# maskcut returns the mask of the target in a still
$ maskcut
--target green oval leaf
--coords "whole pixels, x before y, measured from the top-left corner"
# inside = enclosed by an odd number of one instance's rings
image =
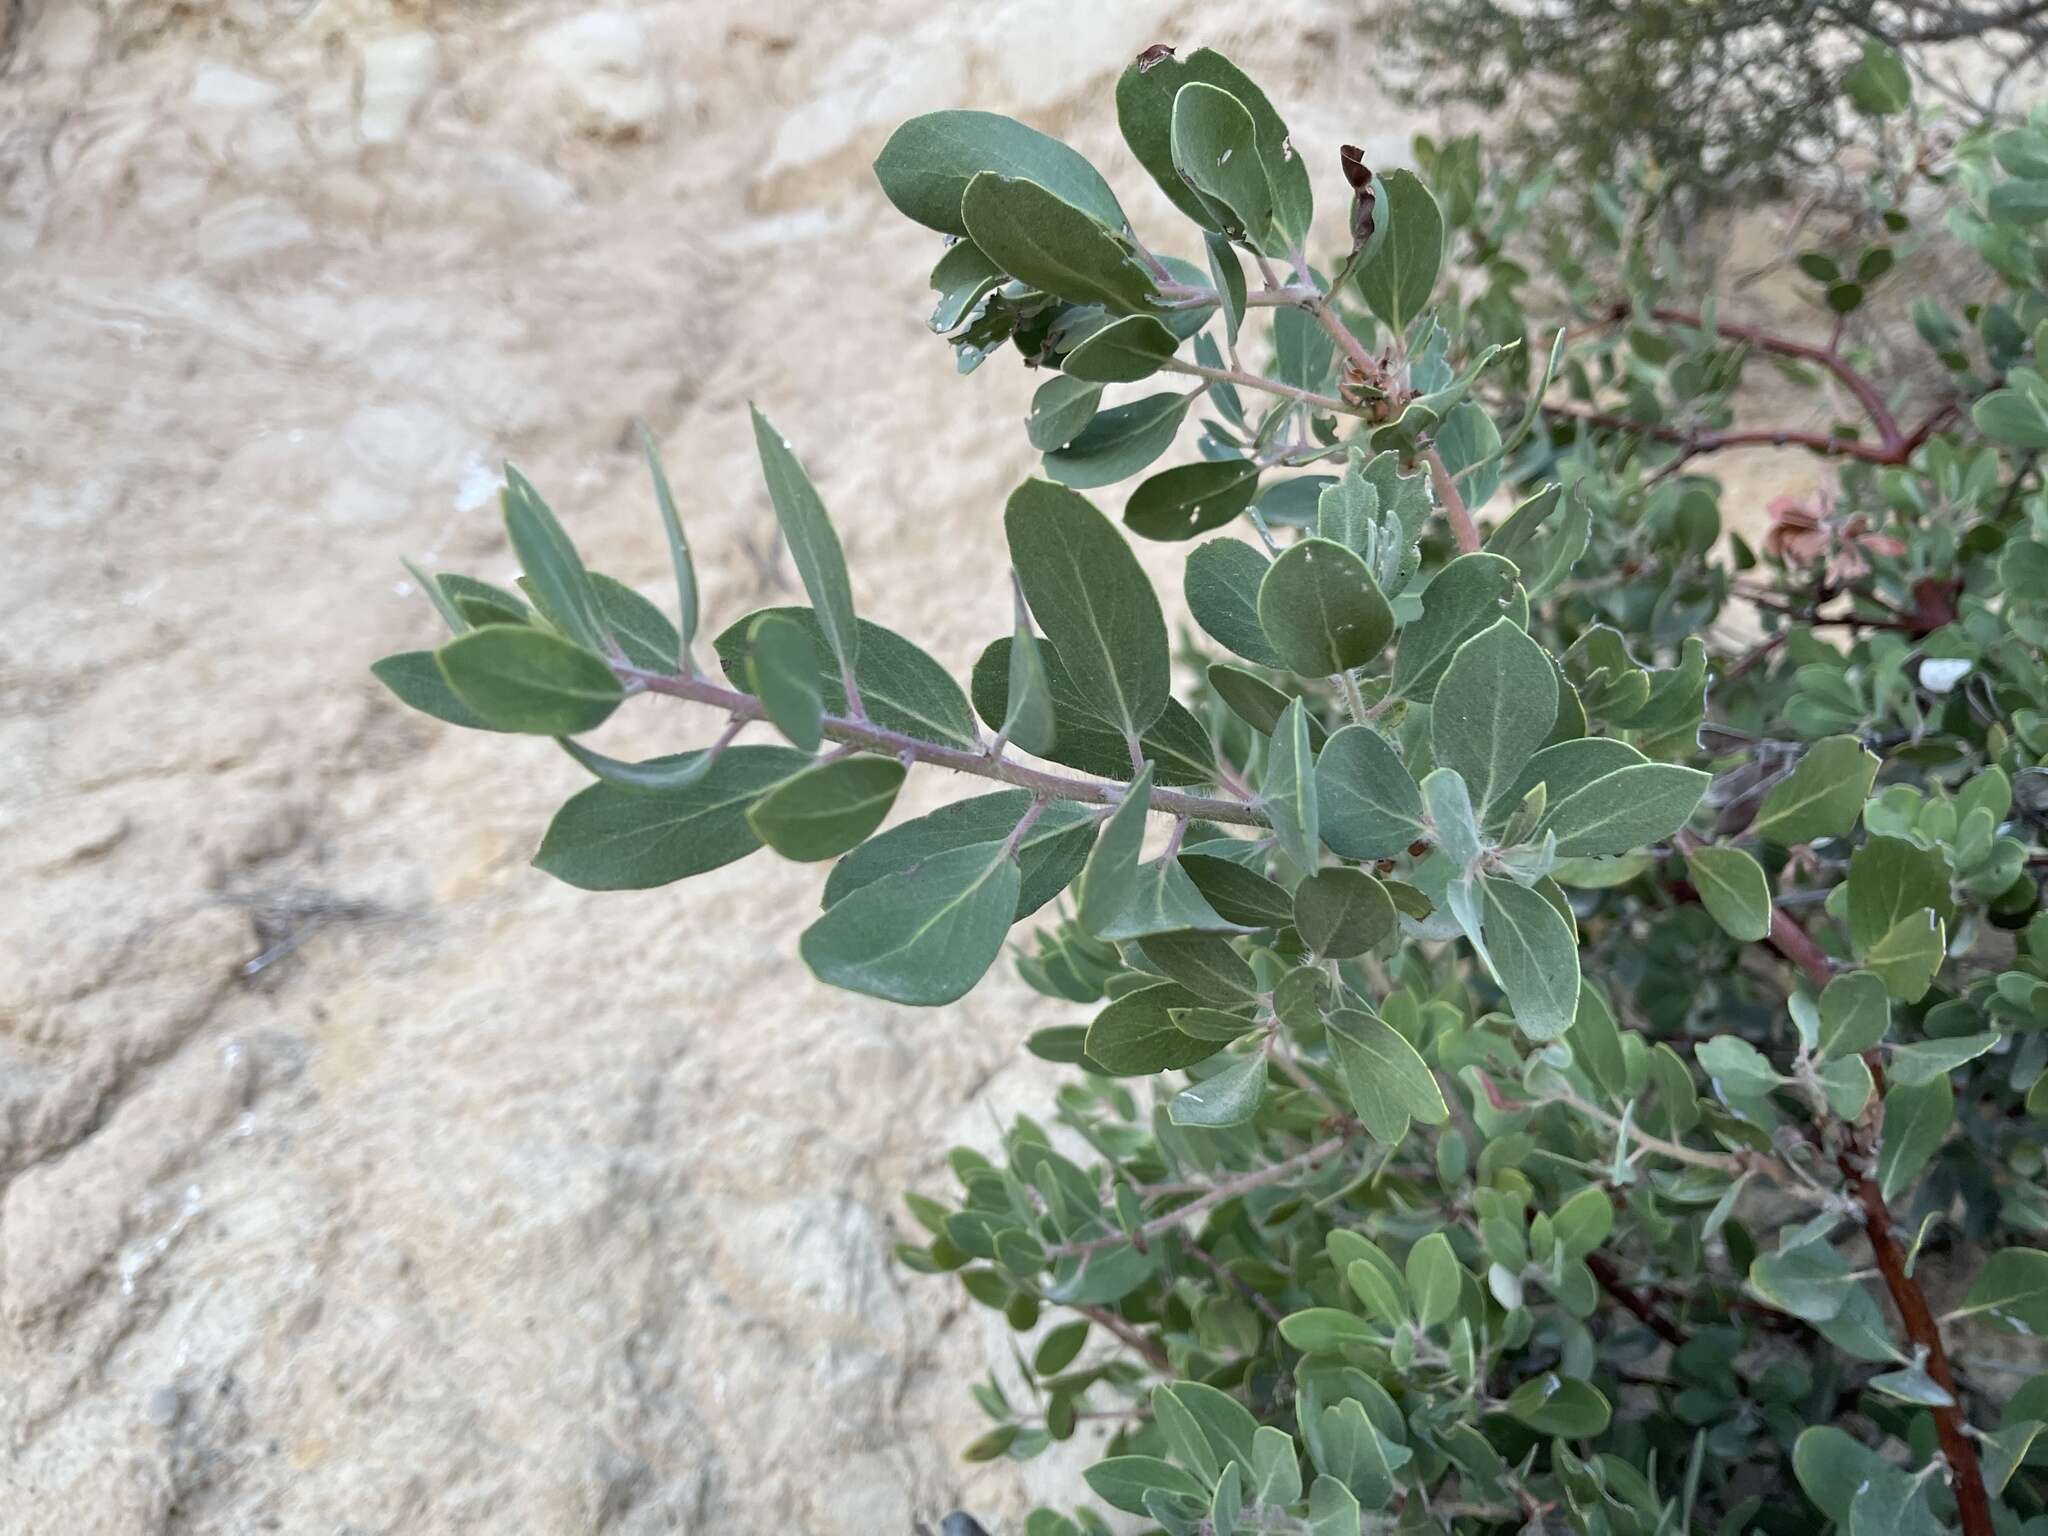
[[[1781,847],[1790,847],[1823,838],[1845,836],[1854,827],[1878,770],[1878,759],[1851,735],[1827,737],[1810,747],[1789,775],[1770,789],[1750,830],[1755,835]]]
[[[1294,893],[1294,922],[1303,939],[1322,958],[1348,958],[1368,952],[1394,931],[1399,917],[1389,895],[1380,881],[1359,870],[1340,865],[1320,870],[1300,883]]]
[[[1267,1064],[1264,1052],[1256,1050],[1174,1096],[1167,1109],[1173,1124],[1216,1129],[1243,1124],[1252,1119],[1258,1109],[1266,1084]]]
[[[1175,353],[1180,341],[1162,322],[1149,315],[1128,315],[1099,326],[1065,353],[1059,364],[1063,372],[1072,378],[1095,383],[1135,382],[1153,374]]]
[[[1084,498],[1063,487],[1033,479],[1014,491],[1005,510],[1005,526],[1012,560],[1032,612],[1060,658],[1073,685],[1087,705],[1133,742],[1160,716],[1168,700],[1170,661],[1166,626],[1152,583],[1115,527]]]
[[[560,736],[576,735],[602,724],[624,699],[623,687],[608,662],[552,632],[525,625],[491,624],[470,631],[444,644],[435,655],[447,684],[462,705],[490,727],[501,731]]]
[[[1102,411],[1060,448],[1045,452],[1042,463],[1047,478],[1078,491],[1113,484],[1143,470],[1171,446],[1189,407],[1188,397],[1174,393],[1160,393]]]
[[[1515,781],[1549,735],[1556,719],[1559,688],[1557,671],[1546,651],[1505,617],[1459,646],[1439,683],[1431,713],[1431,739],[1436,765],[1453,769],[1463,777],[1482,821],[1496,798]]]
[[[1431,836],[1419,788],[1396,749],[1371,726],[1353,725],[1333,734],[1315,764],[1322,840],[1340,858],[1377,860],[1396,857],[1417,841]]]
[[[1565,1438],[1586,1438],[1602,1434],[1608,1423],[1611,1411],[1603,1395],[1588,1383],[1552,1372],[1524,1381],[1508,1398],[1505,1405],[1509,1414],[1538,1432]]]
[[[1702,799],[1712,776],[1705,772],[1669,763],[1648,763],[1626,766],[1605,775],[1552,806],[1543,828],[1557,837],[1557,855],[1566,858],[1625,853],[1663,841],[1684,826]]]
[[[878,828],[892,806],[907,773],[903,764],[892,758],[863,755],[817,764],[777,785],[747,811],[748,824],[765,844],[792,861],[811,862],[835,857],[859,845]]]
[[[777,783],[808,766],[807,756],[786,747],[761,745],[727,747],[695,783],[673,792],[652,792],[600,782],[574,795],[556,814],[533,861],[536,867],[571,885],[588,890],[650,889],[714,869],[754,851],[761,844],[744,816],[747,808]],[[689,753],[685,758],[661,758],[643,766],[652,770],[701,756]]]
[[[1412,172],[1398,168],[1378,177],[1382,190],[1375,209],[1378,232],[1356,271],[1355,280],[1367,307],[1400,336],[1427,305],[1435,287],[1443,253],[1444,227],[1442,214],[1432,194]]]
[[[911,869],[936,854],[976,844],[1007,840],[1034,802],[1028,790],[1006,790],[953,803],[880,833],[838,861],[826,882],[823,899],[828,908],[877,878]],[[1075,879],[1093,843],[1097,824],[1090,807],[1057,800],[1046,806],[1012,851],[1020,864],[1021,884],[1015,919],[1022,920],[1059,894]]]
[[[1271,230],[1274,194],[1258,152],[1254,121],[1249,110],[1226,90],[1193,80],[1176,92],[1170,119],[1170,144],[1173,166],[1183,182],[1197,191],[1224,236],[1246,241],[1268,256],[1284,256],[1285,235],[1276,241]]]
[[[1729,847],[1706,846],[1692,850],[1687,856],[1688,875],[1708,912],[1725,932],[1741,942],[1757,942],[1767,936],[1771,923],[1771,898],[1765,873],[1753,857],[1741,850]]]
[[[1123,511],[1124,524],[1141,537],[1158,541],[1188,540],[1231,521],[1249,506],[1257,491],[1261,469],[1254,459],[1229,459],[1176,466],[1145,479],[1133,492]]]
[[[1508,997],[1518,1029],[1534,1040],[1552,1040],[1569,1030],[1577,1011],[1580,975],[1576,936],[1571,921],[1539,892],[1508,880],[1484,877],[1482,935],[1496,975]]]
[[[967,184],[960,214],[974,243],[1007,273],[1031,286],[1078,304],[1101,304],[1117,314],[1148,314],[1158,294],[1155,280],[1108,225],[1034,181],[982,171]]]
[[[799,947],[806,964],[825,983],[903,1004],[929,1007],[954,1001],[972,989],[1000,953],[1016,909],[1021,881],[1019,866],[1002,843],[987,843],[950,850],[864,885],[827,910],[803,933]]]
[[[1190,83],[1199,82],[1222,89],[1244,107],[1254,123],[1257,150],[1273,195],[1273,234],[1293,248],[1305,242],[1314,215],[1311,182],[1304,158],[1293,149],[1286,125],[1262,90],[1231,62],[1213,50],[1202,47],[1186,55],[1134,63],[1121,75],[1116,90],[1118,119],[1124,137],[1136,158],[1175,205],[1204,228],[1216,230],[1221,222],[1209,200],[1183,180],[1174,162],[1172,143],[1173,111],[1180,92]]]
[[[1261,625],[1273,649],[1287,667],[1304,676],[1329,676],[1366,664],[1379,654],[1394,631],[1393,612],[1362,559],[1353,551],[1331,541],[1312,536],[1289,547],[1266,569],[1258,593],[1258,610]]]
[[[1111,189],[1087,159],[1062,142],[1009,117],[981,111],[953,110],[923,114],[902,124],[893,133],[872,167],[888,199],[906,216],[928,228],[952,235],[968,234],[961,206],[968,183],[978,174],[991,171],[1034,182],[1113,229],[1125,228],[1127,220]]]
[[[772,612],[757,616],[748,627],[749,675],[752,688],[768,717],[796,747],[807,752],[815,751],[821,743],[823,711],[816,655],[810,637],[797,622]]]
[[[1403,1136],[1410,1121],[1442,1125],[1450,1114],[1433,1074],[1408,1040],[1376,1014],[1356,1009],[1339,1009],[1328,1016],[1327,1028],[1352,1104],[1372,1138],[1391,1145]]]
[[[1283,663],[1259,623],[1257,608],[1258,589],[1270,562],[1264,554],[1249,543],[1233,538],[1221,538],[1205,543],[1189,553],[1184,573],[1184,595],[1196,623],[1213,639],[1237,655],[1267,668],[1281,669]]]

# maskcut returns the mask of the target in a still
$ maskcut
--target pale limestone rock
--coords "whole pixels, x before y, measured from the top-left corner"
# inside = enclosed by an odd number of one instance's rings
[[[194,69],[187,98],[192,130],[215,162],[229,160],[235,139],[257,118],[280,110],[286,92],[278,84],[220,60],[204,60]]]
[[[195,235],[195,246],[202,259],[211,266],[231,266],[275,254],[311,241],[314,230],[307,219],[288,203],[274,197],[252,196],[215,208],[200,219]]]
[[[567,113],[574,128],[606,137],[644,137],[656,133],[671,105],[671,93],[645,22],[633,13],[615,10],[585,12],[546,28],[528,40],[524,58],[550,88],[555,103]]]
[[[374,39],[363,46],[358,132],[365,145],[394,144],[405,136],[418,109],[436,83],[440,69],[440,46],[434,35],[422,30]]]

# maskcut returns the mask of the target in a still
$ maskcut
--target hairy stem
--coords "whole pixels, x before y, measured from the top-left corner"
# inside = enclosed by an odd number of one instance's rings
[[[1432,443],[1424,452],[1434,486],[1461,553],[1478,552],[1482,547],[1482,542],[1476,525],[1438,450]]]
[[[1129,787],[1125,783],[1049,772],[998,755],[934,743],[862,721],[827,715],[822,725],[826,738],[857,748],[928,764],[1029,789],[1048,800],[1059,799],[1097,805],[1116,805]],[[758,698],[704,678],[667,675],[621,664],[614,667],[622,680],[645,690],[725,709],[740,719],[750,719],[761,714]],[[1149,797],[1152,811],[1225,824],[1264,827],[1270,824],[1262,811],[1243,803],[1168,789],[1154,789]]]
[[[1626,1135],[1634,1144],[1673,1160],[1738,1176],[1748,1171],[1742,1159],[1732,1154],[1709,1152],[1652,1135],[1629,1122],[1626,1126]],[[1624,1121],[1570,1091],[1552,1097],[1551,1101],[1566,1105],[1609,1129],[1619,1132],[1624,1131]]]
[[[1160,364],[1163,371],[1183,374],[1263,392],[1335,413],[1357,417],[1366,415],[1365,411],[1339,398],[1304,389],[1239,369],[1216,368],[1172,358]]]

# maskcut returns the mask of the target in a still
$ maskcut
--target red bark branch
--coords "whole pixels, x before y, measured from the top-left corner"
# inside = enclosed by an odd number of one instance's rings
[[[1909,1339],[1925,1354],[1925,1373],[1950,1396],[1949,1406],[1931,1408],[1941,1451],[1950,1471],[1963,1536],[1994,1536],[1994,1521],[1974,1442],[1967,1433],[1959,1393],[1936,1319],[1919,1285],[1907,1272],[1883,1193],[1869,1171],[1875,1160],[1862,1127],[1851,1127],[1849,1139],[1837,1162],[1861,1208],[1874,1259]]]

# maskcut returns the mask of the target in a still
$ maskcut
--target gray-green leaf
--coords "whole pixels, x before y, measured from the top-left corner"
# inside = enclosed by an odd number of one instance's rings
[[[1234,538],[1218,538],[1201,545],[1188,554],[1184,578],[1184,595],[1196,623],[1213,639],[1237,655],[1265,667],[1281,670],[1283,663],[1259,623],[1257,603],[1259,588],[1271,561],[1252,545]]]
[[[1430,192],[1411,171],[1396,169],[1378,178],[1383,189],[1376,210],[1379,231],[1356,272],[1356,282],[1369,308],[1398,335],[1405,333],[1410,323],[1426,307],[1434,289],[1443,254],[1444,232],[1442,213]]]
[[[1163,712],[1168,698],[1170,663],[1166,627],[1152,584],[1116,528],[1080,494],[1045,481],[1031,480],[1011,495],[1004,520],[1012,559],[1031,610],[1060,657],[1078,693],[1098,713],[1134,741]]]
[[[745,809],[777,783],[802,770],[810,761],[806,755],[785,747],[763,745],[728,747],[696,782],[676,791],[656,792],[599,782],[574,795],[556,814],[533,861],[536,867],[571,885],[588,890],[650,889],[714,869],[754,851],[761,843],[746,820]],[[663,757],[643,766],[652,771],[687,760]]]
[[[1460,645],[1439,682],[1431,712],[1431,741],[1436,765],[1456,769],[1465,780],[1482,820],[1496,797],[1513,783],[1548,736],[1557,716],[1558,675],[1547,652],[1505,617]]]
[[[1104,825],[1074,885],[1078,923],[1089,932],[1099,934],[1125,908],[1135,891],[1150,797],[1152,770],[1149,761]]]
[[[1398,914],[1383,884],[1362,870],[1335,865],[1321,870],[1301,882],[1294,892],[1294,920],[1303,940],[1322,958],[1347,958],[1368,952],[1395,930]]]
[[[1107,486],[1142,471],[1171,446],[1190,405],[1185,395],[1169,392],[1151,395],[1100,412],[1064,444],[1044,452],[1043,469],[1049,479],[1078,490]]]
[[[792,861],[811,862],[835,857],[859,845],[878,828],[892,806],[907,773],[902,763],[892,758],[860,755],[817,764],[777,785],[747,811],[748,823],[765,844]]]
[[[1022,588],[1013,573],[1015,624],[1009,654],[1006,710],[1000,734],[1004,740],[1013,741],[1024,751],[1040,756],[1048,755],[1056,746],[1057,732],[1050,676],[1031,623]]]
[[[1550,808],[1544,829],[1557,835],[1557,854],[1562,857],[1621,854],[1665,840],[1683,826],[1700,802],[1712,777],[1706,772],[1668,763],[1649,763],[1623,767],[1596,780]]]
[[[696,633],[699,613],[699,597],[693,562],[670,487],[652,433],[643,423],[640,429],[642,442],[670,550],[678,594],[680,646],[685,661]]]
[[[1021,878],[1018,864],[1001,842],[954,849],[863,886],[827,910],[803,933],[799,950],[814,973],[828,984],[905,1004],[930,1006],[953,1002],[973,988],[1000,953],[1017,905]]]
[[[623,687],[609,664],[591,652],[549,631],[519,624],[488,624],[454,638],[437,651],[438,664],[449,688],[467,709],[494,730],[568,737],[595,728],[611,715],[624,698]]]
[[[1688,874],[1707,911],[1727,934],[1743,942],[1761,941],[1771,926],[1771,898],[1765,873],[1755,859],[1738,848],[1704,845],[1687,854]]]
[[[1787,777],[1771,788],[1749,831],[1783,848],[1806,843],[1825,837],[1843,837],[1853,828],[1879,768],[1878,759],[1853,736],[1833,736],[1814,743]]]
[[[1429,835],[1420,790],[1396,749],[1368,725],[1347,726],[1331,736],[1316,763],[1316,777],[1322,837],[1327,846],[1341,857],[1362,860],[1392,858]]]
[[[786,440],[758,410],[751,408],[756,442],[765,481],[784,540],[844,680],[855,678],[859,638],[850,586],[841,544],[812,482]]]
[[[1264,1092],[1267,1068],[1264,1053],[1256,1050],[1177,1094],[1169,1103],[1169,1117],[1175,1125],[1220,1128],[1243,1124],[1255,1116]]]
[[[597,601],[586,567],[559,522],[529,480],[509,464],[502,504],[507,531],[535,600],[548,619],[570,640],[596,653],[606,650],[606,636]]]
[[[1392,610],[1362,559],[1354,552],[1325,538],[1307,538],[1289,547],[1267,568],[1259,587],[1258,610],[1261,625],[1273,649],[1287,667],[1304,676],[1328,676],[1360,666],[1377,656],[1394,631]]]
[[[1558,1038],[1570,1028],[1577,1010],[1580,974],[1576,937],[1570,920],[1539,892],[1505,879],[1483,878],[1483,936],[1497,976],[1508,997],[1519,1030],[1538,1041]]]
[[[960,209],[970,237],[981,250],[1012,276],[1036,288],[1080,304],[1100,304],[1119,314],[1147,314],[1158,293],[1155,281],[1110,226],[1034,181],[983,171],[968,183]]]
[[[1181,180],[1198,192],[1230,237],[1246,240],[1268,256],[1284,256],[1284,236],[1277,242],[1272,236],[1273,191],[1258,154],[1254,121],[1248,109],[1226,90],[1199,81],[1183,85],[1174,99],[1170,128],[1173,165]]]
[[[1327,1027],[1353,1106],[1371,1137],[1389,1145],[1401,1138],[1411,1120],[1433,1125],[1446,1122],[1449,1110],[1427,1065],[1406,1038],[1376,1015],[1362,1010],[1341,1009],[1328,1016]]]
[[[1823,990],[1819,1003],[1820,1022],[1817,1049],[1822,1056],[1839,1058],[1858,1054],[1880,1043],[1888,1031],[1890,1019],[1890,999],[1882,978],[1864,970],[1834,977]]]
[[[1320,844],[1320,823],[1314,755],[1309,744],[1305,706],[1298,697],[1289,703],[1274,731],[1260,786],[1262,802],[1282,852],[1305,875],[1316,869]]]
[[[748,628],[750,681],[765,713],[793,744],[804,751],[815,751],[821,743],[823,711],[815,650],[802,625],[771,611],[756,617]]]
[[[1942,1144],[1953,1122],[1954,1103],[1952,1086],[1946,1076],[1938,1076],[1921,1085],[1891,1085],[1885,1094],[1883,1126],[1877,1172],[1881,1192],[1887,1202],[1908,1189]]]
[[[888,200],[913,221],[951,236],[968,234],[961,206],[968,182],[986,170],[1033,181],[1115,230],[1128,222],[1109,185],[1083,156],[1060,141],[1005,116],[980,111],[952,110],[920,115],[897,128],[873,165]]]
[[[1495,553],[1475,552],[1458,556],[1440,570],[1421,593],[1422,616],[1403,627],[1395,658],[1392,688],[1404,698],[1427,702],[1458,646],[1504,617],[1519,573],[1513,561]]]

